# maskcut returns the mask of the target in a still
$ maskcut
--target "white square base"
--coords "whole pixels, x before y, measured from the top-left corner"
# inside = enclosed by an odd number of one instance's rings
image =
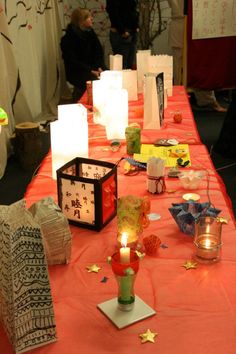
[[[121,311],[118,307],[117,297],[97,305],[97,306],[103,313],[105,315],[109,318],[118,329],[121,329],[134,323],[156,314],[156,311],[154,310],[136,295],[135,296],[134,308],[130,311]]]

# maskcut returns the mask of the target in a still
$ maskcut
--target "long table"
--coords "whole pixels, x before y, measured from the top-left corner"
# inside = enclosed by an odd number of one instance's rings
[[[151,212],[160,214],[160,220],[151,221],[149,227],[145,229],[141,238],[154,233],[160,238],[165,247],[160,247],[156,256],[145,256],[141,262],[135,285],[135,294],[156,311],[156,315],[119,330],[96,308],[98,304],[117,296],[117,284],[110,266],[107,262],[107,257],[113,254],[117,247],[117,222],[115,217],[101,232],[90,231],[71,225],[72,238],[72,258],[68,265],[49,266],[50,280],[54,304],[58,341],[29,352],[33,354],[79,354],[125,354],[146,352],[152,354],[186,353],[199,354],[236,354],[236,286],[235,282],[236,272],[236,228],[230,202],[223,183],[213,166],[205,145],[193,143],[189,148],[193,168],[207,171],[197,192],[200,196],[200,203],[208,200],[207,186],[209,185],[209,194],[212,204],[222,210],[221,215],[228,219],[228,224],[223,226],[222,239],[223,243],[221,261],[213,265],[198,264],[196,269],[186,270],[183,266],[186,261],[191,259],[194,253],[193,238],[181,232],[168,210],[173,204],[183,201],[182,197],[185,192],[178,179],[166,178],[167,192],[159,195],[150,195],[146,188],[146,172],[142,171],[136,176],[124,176],[122,163],[118,168],[118,196],[133,194],[141,196],[149,196],[151,200]],[[57,201],[56,182],[51,177],[51,156],[50,152],[43,162],[37,175],[28,186],[25,196],[28,206],[46,196],[50,195]],[[90,144],[90,157],[116,163],[121,156],[125,156],[126,152],[125,143],[118,152],[111,152],[103,148],[107,142],[102,139]],[[0,328],[0,343],[1,353],[12,354],[12,349],[2,328]],[[142,344],[139,335],[148,329],[158,334],[154,343],[149,342]],[[97,273],[88,273],[86,267],[91,264],[96,264],[102,269]],[[104,277],[108,278],[106,282],[101,282]],[[187,113],[191,119],[190,108]],[[190,123],[194,127],[194,122]]]

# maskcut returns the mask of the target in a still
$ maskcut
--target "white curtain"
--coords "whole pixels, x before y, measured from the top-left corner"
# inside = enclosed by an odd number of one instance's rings
[[[0,0],[0,106],[7,112],[9,119],[9,125],[2,127],[0,134],[0,178],[4,173],[10,149],[9,138],[12,134],[16,124],[27,121],[35,122],[54,119],[57,115],[57,106],[60,97],[61,91],[65,84],[65,77],[64,70],[59,43],[62,35],[62,29],[66,27],[66,22],[68,21],[70,9],[67,0],[25,0],[18,2],[10,0]]]

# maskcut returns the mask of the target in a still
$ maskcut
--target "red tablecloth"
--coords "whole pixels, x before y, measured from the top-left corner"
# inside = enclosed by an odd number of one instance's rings
[[[236,230],[228,196],[221,180],[215,171],[204,145],[190,145],[190,151],[193,169],[207,169],[209,176],[209,193],[212,203],[223,212],[219,214],[229,219],[229,224],[223,226],[222,240],[223,244],[221,261],[214,265],[198,265],[197,269],[187,270],[183,267],[184,262],[192,258],[194,251],[193,238],[181,232],[168,211],[173,202],[182,202],[182,196],[186,191],[181,186],[179,180],[166,178],[167,190],[175,190],[174,194],[165,192],[161,195],[150,195],[146,189],[146,173],[142,172],[135,176],[124,176],[122,165],[118,168],[118,186],[119,196],[129,194],[148,195],[151,199],[151,212],[160,214],[161,218],[156,221],[151,221],[150,226],[144,230],[143,237],[152,233],[158,235],[167,248],[160,248],[156,256],[145,256],[141,262],[135,285],[135,293],[158,313],[154,316],[119,330],[97,309],[97,304],[117,296],[117,285],[110,266],[106,260],[108,256],[113,254],[116,248],[117,225],[115,217],[100,233],[71,226],[73,237],[71,262],[67,265],[49,266],[51,287],[54,303],[58,341],[29,352],[37,354],[112,354],[148,353],[153,354],[185,353],[198,354],[235,354],[236,350],[236,237]],[[50,195],[57,199],[56,182],[51,179],[51,157],[49,153],[43,162],[38,174],[29,185],[25,196],[28,206],[44,197]],[[125,153],[125,146],[118,152],[104,151],[101,144],[90,146],[90,157],[115,162]],[[0,328],[0,353],[13,354],[12,348],[2,328]],[[141,344],[139,334],[149,329],[158,333],[154,343]],[[201,197],[200,202],[207,202],[207,178],[205,176],[197,192]],[[96,263],[101,269],[98,273],[87,273],[86,266]],[[108,278],[107,282],[101,282],[104,276]]]

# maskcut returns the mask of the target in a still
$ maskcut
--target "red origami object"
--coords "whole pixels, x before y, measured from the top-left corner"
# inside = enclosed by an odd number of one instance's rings
[[[161,241],[157,235],[152,234],[148,236],[146,236],[143,240],[143,244],[145,248],[145,251],[147,255],[152,255],[156,254],[157,251],[161,244]]]

